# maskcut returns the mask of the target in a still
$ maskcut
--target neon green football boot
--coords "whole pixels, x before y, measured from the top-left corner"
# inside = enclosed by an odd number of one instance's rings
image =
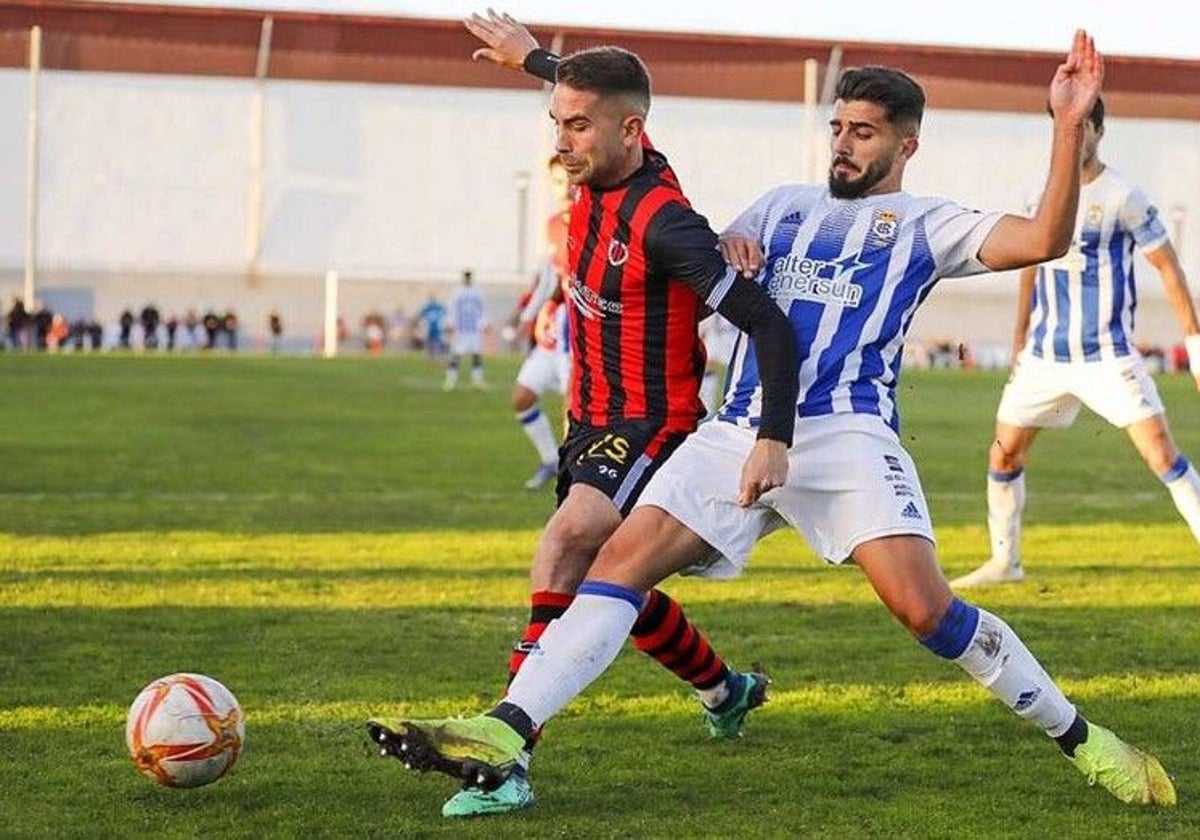
[[[735,675],[739,681],[731,690],[730,696],[717,709],[703,708],[703,718],[712,739],[734,739],[742,736],[745,719],[750,711],[763,705],[767,699],[766,693],[771,681],[764,673],[750,672]]]
[[[534,794],[526,776],[519,772],[513,772],[500,786],[491,791],[486,791],[479,787],[472,785],[465,786],[445,803],[442,810],[443,816],[449,818],[466,818],[507,813],[530,807],[534,804]]]
[[[1098,783],[1122,802],[1136,804],[1168,806],[1176,806],[1176,794],[1172,781],[1158,760],[1153,756],[1123,741],[1108,729],[1088,722],[1088,736],[1085,742],[1076,747],[1074,757],[1067,757],[1087,777],[1089,785]]]
[[[379,745],[381,755],[396,757],[408,769],[424,772],[432,770],[448,775],[489,792],[501,786],[518,766],[525,739],[505,723],[495,718],[481,715],[476,717],[429,720],[412,720],[377,718],[367,722],[369,738]]]

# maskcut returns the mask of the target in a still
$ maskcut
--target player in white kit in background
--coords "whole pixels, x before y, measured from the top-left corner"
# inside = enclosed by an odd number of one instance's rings
[[[570,357],[567,327],[567,306],[563,293],[570,274],[567,247],[569,216],[575,193],[557,153],[547,161],[547,174],[553,208],[545,223],[546,255],[529,298],[518,316],[518,328],[529,327],[533,343],[517,375],[512,394],[512,404],[515,418],[539,455],[539,467],[523,486],[530,490],[540,489],[556,479],[558,468],[558,440],[547,416],[539,403],[540,396],[550,390],[564,396],[570,381]]]
[[[1148,467],[1164,484],[1196,540],[1200,542],[1200,475],[1173,441],[1161,399],[1134,343],[1133,332],[1137,293],[1134,274],[1134,253],[1138,250],[1160,275],[1170,304],[1184,332],[1191,373],[1200,389],[1200,327],[1180,262],[1159,213],[1143,191],[1099,159],[1097,149],[1104,132],[1104,103],[1098,100],[1085,126],[1080,198],[1072,248],[1059,260],[1022,270],[1014,342],[1014,368],[998,405],[994,441],[989,452],[987,493],[991,558],[976,570],[951,582],[957,588],[1021,581],[1025,576],[1020,549],[1022,516],[1025,505],[1025,470],[1033,443],[1043,428],[1069,428],[1084,404],[1114,426],[1124,429]]]
[[[526,739],[598,677],[622,650],[649,588],[682,569],[717,576],[737,575],[759,537],[790,524],[830,563],[855,562],[893,615],[932,653],[956,663],[1013,711],[1050,735],[1079,771],[1126,803],[1175,805],[1175,788],[1158,760],[1082,717],[1010,626],[997,616],[954,597],[938,565],[927,508],[914,464],[899,442],[895,394],[905,333],[916,310],[939,279],[1038,264],[1067,252],[1078,199],[1083,126],[1099,93],[1104,66],[1088,34],[1080,30],[1049,88],[1054,119],[1051,164],[1045,190],[1033,218],[972,211],[945,199],[917,197],[901,192],[905,164],[917,151],[925,93],[909,76],[888,68],[849,69],[839,79],[833,117],[829,187],[783,186],[754,203],[722,237],[722,252],[739,271],[765,265],[760,281],[789,316],[800,353],[798,415],[785,484],[755,499],[739,477],[762,408],[757,359],[747,347],[734,356],[733,388],[717,417],[701,425],[656,472],[634,509],[604,545],[570,607],[546,629],[500,703],[483,716],[402,722],[414,769],[480,773],[480,778],[504,779],[513,772]]]
[[[515,417],[539,455],[539,468],[523,485],[530,490],[540,489],[556,478],[558,469],[558,442],[548,418],[540,404],[540,396],[550,391],[565,396],[569,384],[571,370],[567,310],[561,280],[553,263],[548,261],[539,272],[539,284],[519,317],[520,323],[531,322],[531,335],[533,343],[517,374],[512,398]]]
[[[450,356],[443,385],[444,390],[452,390],[457,386],[460,361],[463,356],[471,355],[471,382],[477,388],[485,387],[482,354],[483,333],[486,327],[483,297],[473,283],[473,276],[471,270],[463,270],[461,282],[451,297],[448,308],[449,319],[452,332]]]

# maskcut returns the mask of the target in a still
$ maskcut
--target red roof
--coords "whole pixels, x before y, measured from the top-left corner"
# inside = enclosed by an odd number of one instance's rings
[[[537,87],[535,80],[469,60],[476,43],[458,21],[393,17],[50,0],[7,0],[0,8],[0,67],[24,67],[28,62],[28,31],[34,24],[43,28],[43,66],[48,69],[225,76],[254,76],[264,18],[273,19],[268,78],[513,88]],[[802,101],[805,60],[817,60],[822,77],[835,49],[841,52],[840,67],[879,63],[903,68],[924,84],[931,108],[1040,112],[1044,107],[1046,87],[1061,56],[1057,53],[837,41],[530,25],[543,45],[560,36],[564,52],[602,43],[615,43],[639,53],[650,67],[657,94],[753,100]],[[1200,60],[1107,56],[1105,95],[1111,115],[1200,120]]]

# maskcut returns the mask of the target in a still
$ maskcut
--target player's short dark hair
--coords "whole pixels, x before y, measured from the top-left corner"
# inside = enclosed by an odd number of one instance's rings
[[[1098,96],[1088,117],[1089,120],[1097,131],[1103,127],[1105,116],[1105,105],[1102,97]],[[1053,110],[1047,102],[1047,113],[1053,117]]]
[[[894,124],[909,124],[914,131],[920,126],[926,101],[923,89],[912,77],[898,69],[880,66],[867,66],[859,68],[851,68],[844,71],[839,78],[836,90],[836,98],[846,101],[867,101],[883,106],[888,121]]]
[[[641,59],[633,52],[614,46],[600,46],[577,51],[560,61],[556,71],[556,82],[578,90],[592,92],[604,97],[624,96],[648,112],[650,104],[650,79],[648,71]]]

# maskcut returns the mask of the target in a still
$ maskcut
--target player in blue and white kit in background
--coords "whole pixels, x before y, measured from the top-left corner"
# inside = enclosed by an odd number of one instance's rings
[[[1021,521],[1026,499],[1024,472],[1033,443],[1041,429],[1070,427],[1084,404],[1114,426],[1124,429],[1150,470],[1163,482],[1195,538],[1200,542],[1200,475],[1173,442],[1162,402],[1134,344],[1133,329],[1137,299],[1134,272],[1134,250],[1139,251],[1161,276],[1172,310],[1183,329],[1191,373],[1200,389],[1200,327],[1180,263],[1158,211],[1142,191],[1100,160],[1096,151],[1104,132],[1104,101],[1098,100],[1085,126],[1080,198],[1073,245],[1064,258],[1022,271],[1014,343],[1014,368],[997,410],[994,441],[989,452],[987,492],[991,557],[980,568],[951,582],[957,588],[1024,580],[1020,549]]]
[[[800,352],[798,414],[785,483],[755,499],[738,488],[742,463],[755,441],[761,391],[754,354],[741,346],[732,361],[736,386],[719,414],[691,435],[652,478],[633,511],[605,543],[569,609],[548,627],[497,707],[477,718],[404,722],[414,741],[447,762],[431,769],[479,769],[502,779],[515,767],[526,739],[602,673],[620,652],[651,586],[684,569],[719,577],[738,574],[759,537],[789,524],[832,564],[851,560],[862,570],[885,605],[923,646],[963,668],[1017,714],[1044,730],[1083,774],[1125,802],[1174,805],[1174,786],[1158,761],[1081,716],[1010,626],[998,617],[954,597],[937,563],[929,515],[913,461],[900,444],[895,396],[904,335],[917,308],[939,279],[1028,266],[1061,256],[1069,247],[1079,192],[1083,124],[1099,94],[1104,66],[1089,36],[1080,30],[1049,86],[1054,138],[1046,187],[1033,218],[971,211],[944,199],[915,197],[901,191],[905,165],[918,149],[925,94],[911,78],[891,68],[848,70],[839,79],[833,117],[828,187],[780,187],[753,204],[721,237],[726,260],[745,272],[766,263],[760,281],[788,313]]]
[[[481,389],[485,385],[482,358],[483,332],[486,326],[483,297],[473,283],[472,271],[466,270],[462,274],[461,283],[450,299],[448,309],[451,331],[451,354],[447,367],[443,389],[449,391],[457,386],[459,363],[462,356],[471,354],[471,379],[474,386]]]
[[[700,322],[698,329],[706,350],[706,365],[700,388],[700,396],[710,417],[721,405],[723,395],[721,389],[740,331],[726,319],[715,312]]]

